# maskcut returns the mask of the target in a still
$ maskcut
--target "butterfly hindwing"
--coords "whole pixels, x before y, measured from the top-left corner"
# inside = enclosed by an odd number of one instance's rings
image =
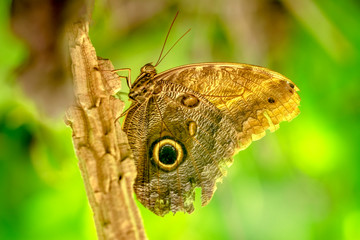
[[[159,215],[163,215],[170,211],[184,211],[193,212],[194,190],[197,186],[202,188],[202,202],[204,206],[211,198],[215,189],[215,184],[225,173],[224,166],[229,165],[236,145],[236,133],[229,120],[221,111],[199,94],[180,85],[164,81],[161,93],[153,96],[138,109],[145,109],[146,120],[142,126],[137,125],[137,135],[128,135],[130,146],[137,146],[132,148],[139,173],[134,186],[138,199],[148,208]],[[167,148],[170,152],[173,150],[181,152],[183,157],[174,165],[174,169],[167,167],[172,165],[171,159],[165,164],[157,159],[166,156],[160,151]],[[125,123],[127,126],[132,125]]]

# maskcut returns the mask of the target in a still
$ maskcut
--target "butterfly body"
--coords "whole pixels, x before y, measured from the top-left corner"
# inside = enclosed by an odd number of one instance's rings
[[[157,74],[155,67],[148,63],[141,69],[141,73],[132,86],[129,94],[132,104],[127,112],[123,127],[128,136],[129,143],[133,153],[138,173],[134,186],[139,201],[153,212],[162,216],[169,212],[185,211],[189,213],[193,212],[194,190],[197,186],[202,188],[202,205],[206,205],[210,200],[216,188],[216,184],[226,172],[224,168],[232,163],[232,156],[238,151],[246,148],[251,142],[264,136],[267,128],[273,131],[277,129],[280,122],[285,120],[290,121],[299,113],[298,107],[300,99],[297,93],[298,89],[293,82],[280,74],[265,68],[246,64],[226,63],[202,63],[182,66]]]

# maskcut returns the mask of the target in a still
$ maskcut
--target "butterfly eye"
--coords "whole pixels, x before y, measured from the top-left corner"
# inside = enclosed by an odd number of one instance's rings
[[[171,171],[177,168],[177,167],[182,161],[184,157],[184,153],[183,146],[179,143],[171,139],[166,138],[161,140],[154,145],[152,153],[152,157],[155,163],[162,169],[167,171]]]
[[[145,65],[141,68],[140,72],[141,70],[141,73],[146,73],[146,76],[150,76],[151,75],[156,74],[156,68],[150,63],[149,63]]]

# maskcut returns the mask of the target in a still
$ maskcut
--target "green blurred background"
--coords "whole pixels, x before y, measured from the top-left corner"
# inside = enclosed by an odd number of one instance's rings
[[[168,47],[189,28],[193,29],[172,51],[158,67],[158,72],[183,64],[214,61],[241,62],[265,66],[281,73],[293,80],[301,90],[301,114],[290,123],[282,123],[279,130],[254,143],[247,149],[236,155],[234,163],[207,207],[200,207],[200,191],[197,191],[196,211],[190,215],[179,213],[161,218],[139,205],[149,239],[259,239],[275,240],[334,239],[356,240],[360,238],[360,18],[360,2],[356,0],[319,0],[247,1],[243,0],[209,1],[205,0],[153,1],[134,1],[96,0],[90,34],[98,55],[112,60],[116,68],[131,67],[133,79],[138,74],[140,67],[146,63],[156,61],[169,26],[177,10],[180,14],[169,38]],[[96,239],[96,233],[72,145],[70,128],[66,127],[61,118],[56,120],[45,117],[19,87],[14,70],[26,59],[28,52],[24,44],[11,33],[9,25],[10,13],[10,0],[0,1],[0,239],[28,240],[57,239]]]

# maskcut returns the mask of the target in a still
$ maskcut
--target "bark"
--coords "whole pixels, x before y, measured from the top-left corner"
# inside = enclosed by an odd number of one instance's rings
[[[136,169],[128,146],[127,139],[118,121],[124,105],[122,101],[113,96],[120,88],[120,82],[119,76],[112,72],[113,66],[109,60],[97,58],[95,50],[88,36],[88,22],[84,20],[71,25],[68,30],[69,48],[71,60],[76,104],[68,109],[66,116],[66,123],[73,129],[73,141],[79,161],[79,165],[86,189],[89,202],[94,213],[94,218],[99,240],[120,239],[146,239],[141,217],[133,198],[133,183],[136,176]]]

